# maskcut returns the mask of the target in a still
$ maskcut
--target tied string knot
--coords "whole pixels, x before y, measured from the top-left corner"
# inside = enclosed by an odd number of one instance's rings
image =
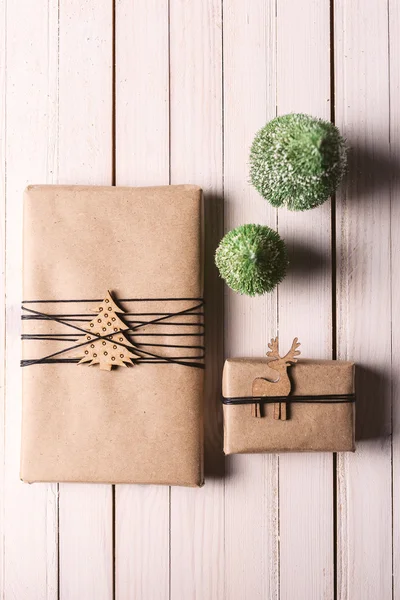
[[[91,316],[85,313],[67,314],[49,314],[27,307],[26,304],[58,303],[96,303],[100,300],[51,300],[23,301],[21,320],[33,320],[54,321],[74,330],[75,331],[67,334],[22,334],[22,340],[57,341],[73,342],[73,345],[40,358],[20,360],[23,367],[39,364],[66,363],[79,363],[79,358],[63,358],[62,355],[88,345],[95,341],[105,340],[127,350],[135,349],[137,356],[131,363],[148,363],[152,364],[163,363],[177,364],[190,367],[204,369],[204,363],[205,349],[203,345],[190,345],[159,343],[142,343],[127,337],[128,345],[114,338],[119,334],[135,334],[139,336],[165,337],[176,336],[203,337],[204,326],[202,322],[193,323],[189,322],[165,322],[175,317],[203,315],[204,302],[202,298],[162,298],[160,299],[124,299],[120,302],[195,302],[193,306],[179,311],[166,313],[138,313],[132,312],[124,313],[124,317],[157,316],[153,319],[141,321],[132,321],[132,325],[118,328],[111,333],[101,334],[85,328],[74,323],[89,321]],[[151,325],[164,325],[162,324],[180,328],[195,327],[200,327],[203,332],[179,332],[169,333],[139,332],[141,328]],[[170,348],[200,350],[198,354],[186,356],[171,356],[158,354],[143,347],[160,348]],[[80,343],[77,338],[89,335],[92,337]]]

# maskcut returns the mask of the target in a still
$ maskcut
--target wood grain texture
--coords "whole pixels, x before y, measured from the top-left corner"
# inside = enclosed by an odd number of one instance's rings
[[[233,0],[224,3],[223,29],[224,39],[224,165],[225,231],[245,223],[260,223],[276,228],[276,213],[249,184],[248,161],[250,145],[255,134],[276,112],[276,8],[273,2],[266,3],[262,0]],[[225,581],[226,597],[230,600],[267,600],[279,598],[278,535],[278,461],[276,455],[237,455],[226,458],[227,468],[225,486]],[[252,299],[237,295],[226,290],[225,301],[225,356],[264,356],[267,350],[267,343],[277,330],[276,293]]]
[[[168,0],[141,0],[133,3],[129,0],[119,0],[116,5],[116,146],[116,185],[167,185],[169,181],[169,71],[168,48]],[[169,593],[169,488],[164,486],[149,486],[119,485],[115,491],[115,560],[116,600],[147,598],[154,600],[168,600]]]
[[[6,299],[6,319],[0,318],[0,354],[6,330],[5,373],[0,372],[0,600],[184,600],[396,600],[400,594],[400,317],[396,302],[400,292],[400,110],[400,4],[395,0],[302,0],[203,0],[115,0],[109,3],[92,0],[0,0],[0,103],[0,202],[0,217],[5,227],[0,227],[0,313]],[[206,486],[198,491],[157,486],[115,486],[115,507],[111,486],[61,484],[36,484],[22,484],[18,477],[21,415],[20,337],[22,191],[27,183],[69,183],[139,185],[197,183],[205,189],[207,361],[206,414]],[[219,396],[224,332],[226,356],[263,356],[270,338],[279,331],[282,352],[298,335],[303,356],[330,358],[336,317],[332,310],[332,258],[337,265],[337,357],[357,361],[357,453],[337,457],[337,537],[335,541],[334,466],[331,454],[222,456]],[[276,114],[302,111],[329,119],[334,98],[336,122],[351,146],[349,173],[336,199],[336,257],[331,256],[331,204],[300,215],[272,209],[249,184],[248,157],[253,135]],[[213,253],[224,230],[242,223],[262,223],[278,229],[290,248],[291,270],[277,293],[254,299],[237,296],[225,288],[225,317],[223,322],[223,287],[214,266]],[[1,288],[4,266],[7,294]],[[335,594],[334,552],[337,558]]]
[[[222,368],[222,286],[215,269],[213,257],[216,246],[223,230],[222,207],[222,17],[220,0],[206,0],[201,3],[194,3],[189,0],[170,0],[170,117],[171,183],[190,183],[200,185],[204,191],[205,233],[205,299],[206,337],[205,436],[205,458],[206,486],[200,490],[171,488],[171,599],[195,598],[199,600],[220,599],[224,598],[224,494],[220,396],[220,376]]]
[[[7,286],[6,315],[6,380],[4,514],[4,583],[2,591],[5,600],[24,598],[31,600],[57,600],[57,488],[56,484],[25,485],[19,479],[20,433],[21,418],[20,323],[22,248],[22,193],[26,184],[35,181],[54,182],[54,151],[57,146],[57,131],[54,126],[57,116],[57,28],[58,10],[57,1],[38,0],[35,4],[17,0],[7,4],[6,75],[6,111],[7,133],[5,143],[6,167],[6,252],[7,256],[6,279]]]
[[[63,184],[111,184],[112,172],[112,109],[113,97],[112,74],[113,31],[112,26],[112,7],[110,3],[99,4],[94,0],[60,0],[59,40],[59,89],[57,182]],[[75,600],[79,598],[95,598],[99,600],[111,600],[113,593],[113,525],[112,486],[97,484],[60,484],[59,521],[60,546],[59,553],[59,592],[61,600]]]
[[[392,322],[392,453],[393,505],[393,599],[400,597],[400,316],[398,308],[398,300],[400,296],[400,115],[399,111],[400,101],[400,41],[398,33],[400,26],[400,4],[393,0],[388,4],[389,12],[390,105],[390,156],[385,173],[387,179],[391,184],[391,266],[392,288],[391,310]]]
[[[279,459],[280,568],[280,598],[286,600],[297,597],[315,600],[333,598],[334,591],[333,574],[333,461],[330,453],[313,453],[304,455],[282,454]],[[278,230],[287,244],[291,266],[286,279],[279,287],[278,295],[279,331],[281,351],[286,353],[296,335],[300,340],[302,356],[306,358],[332,358],[332,318],[331,215],[330,200],[322,206],[302,213],[281,209],[278,213]],[[330,120],[330,0],[308,0],[298,3],[287,0],[277,0],[277,113],[302,112]]]
[[[387,171],[389,155],[388,14],[386,0],[369,3],[367,12],[364,3],[357,1],[351,3],[336,0],[334,5],[335,23],[335,76],[336,122],[347,137],[351,149],[349,175],[338,197],[337,228],[338,268],[338,350],[340,358],[350,357],[358,363],[357,386],[357,422],[356,427],[357,449],[355,455],[341,455],[338,460],[338,596],[340,600],[373,598],[392,599],[392,534],[391,463],[391,369],[390,192]]]
[[[5,0],[0,0],[0,29],[1,33],[0,52],[0,164],[0,287],[0,408],[0,598],[3,598],[2,590],[4,590],[4,492],[5,428],[5,304],[6,300],[5,287],[6,252],[5,227],[6,208],[5,204],[6,184],[6,158],[5,154],[6,122],[6,110],[5,106],[6,94],[6,7]]]

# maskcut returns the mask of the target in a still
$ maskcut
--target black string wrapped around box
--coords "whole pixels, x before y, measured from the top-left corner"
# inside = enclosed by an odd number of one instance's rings
[[[354,403],[356,399],[355,394],[334,394],[330,395],[307,395],[271,396],[257,396],[222,398],[222,403],[226,405],[250,405],[255,403],[260,404],[273,404],[281,402],[290,403]]]
[[[176,312],[172,311],[167,313],[151,312],[124,312],[123,314],[127,327],[116,332],[129,336],[129,346],[114,339],[112,343],[129,350],[132,346],[139,356],[132,362],[139,363],[155,364],[170,363],[196,368],[204,369],[204,345],[200,344],[147,343],[138,341],[131,336],[140,337],[148,336],[155,337],[198,337],[202,341],[204,334],[203,312],[204,302],[202,298],[151,298],[143,299],[130,298],[118,300],[122,303],[188,302],[194,305]],[[25,321],[53,321],[74,330],[70,333],[38,334],[22,333],[22,341],[60,341],[74,344],[63,349],[37,359],[25,359],[20,361],[22,367],[38,364],[71,363],[79,364],[80,359],[63,357],[66,353],[88,345],[94,340],[80,342],[79,338],[85,337],[89,333],[97,340],[104,340],[111,341],[111,334],[102,335],[94,333],[85,328],[83,324],[90,321],[96,314],[79,312],[75,313],[45,313],[25,306],[35,304],[66,304],[70,303],[95,304],[102,301],[98,299],[68,300],[31,300],[23,301],[21,319]],[[150,326],[178,327],[186,331],[180,332],[141,332],[140,329]],[[148,348],[177,348],[177,356],[169,356],[150,351]],[[172,321],[173,318],[186,316],[195,316],[200,318],[197,322]],[[193,355],[179,354],[185,350],[199,350],[197,354]],[[185,329],[190,327],[201,328],[202,332],[189,332]],[[137,320],[137,317],[156,317],[149,320]]]

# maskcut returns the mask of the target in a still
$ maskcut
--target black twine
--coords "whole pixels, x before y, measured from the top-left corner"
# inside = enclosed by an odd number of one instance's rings
[[[170,363],[204,369],[204,363],[186,361],[202,361],[204,357],[204,346],[197,346],[166,344],[144,344],[129,339],[129,345],[120,342],[111,337],[119,334],[134,333],[139,336],[145,335],[150,336],[202,336],[202,333],[173,333],[159,334],[135,332],[140,328],[149,325],[199,326],[204,328],[204,323],[168,323],[162,322],[167,319],[178,316],[202,315],[202,312],[193,312],[203,307],[204,303],[200,298],[177,298],[173,299],[123,299],[119,302],[145,302],[156,301],[160,302],[171,301],[177,302],[184,301],[193,301],[198,303],[194,306],[180,311],[168,313],[141,313],[151,315],[162,315],[149,321],[129,321],[129,327],[103,335],[98,334],[71,323],[79,321],[90,321],[90,319],[78,319],[73,317],[84,315],[64,315],[52,314],[48,314],[28,308],[23,304],[42,303],[65,303],[72,302],[91,303],[102,302],[102,300],[61,300],[23,301],[22,310],[31,314],[22,315],[22,319],[52,320],[82,333],[58,334],[22,334],[22,340],[62,341],[75,343],[73,345],[39,359],[29,359],[20,361],[22,367],[37,364],[62,363],[80,363],[80,358],[55,358],[65,353],[94,342],[93,339],[76,344],[78,338],[89,334],[99,340],[105,339],[128,350],[134,350],[140,353],[137,359],[132,359],[133,363],[145,362],[153,364],[157,363]],[[158,355],[142,348],[142,346],[181,348],[201,350],[201,354],[190,356],[183,356],[171,357]],[[122,317],[126,314],[121,311]],[[127,313],[133,315],[136,313]]]
[[[286,403],[354,403],[356,399],[355,394],[339,394],[333,395],[326,394],[322,395],[316,395],[280,396],[260,396],[238,397],[222,397],[222,403],[226,405],[236,405],[259,404]]]

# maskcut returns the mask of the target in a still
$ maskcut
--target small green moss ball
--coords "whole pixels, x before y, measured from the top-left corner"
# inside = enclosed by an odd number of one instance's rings
[[[286,245],[277,232],[266,226],[251,224],[246,224],[229,231],[222,239],[216,251],[215,260],[221,276],[230,288],[236,292],[251,296],[260,295],[271,291],[282,281],[285,276],[288,264]]]
[[[346,144],[338,129],[332,123],[303,114],[287,114],[274,119],[257,133],[252,145],[250,155],[250,180],[259,193],[275,207],[286,206],[289,210],[301,211],[313,208],[322,204],[335,192],[346,169]]]

